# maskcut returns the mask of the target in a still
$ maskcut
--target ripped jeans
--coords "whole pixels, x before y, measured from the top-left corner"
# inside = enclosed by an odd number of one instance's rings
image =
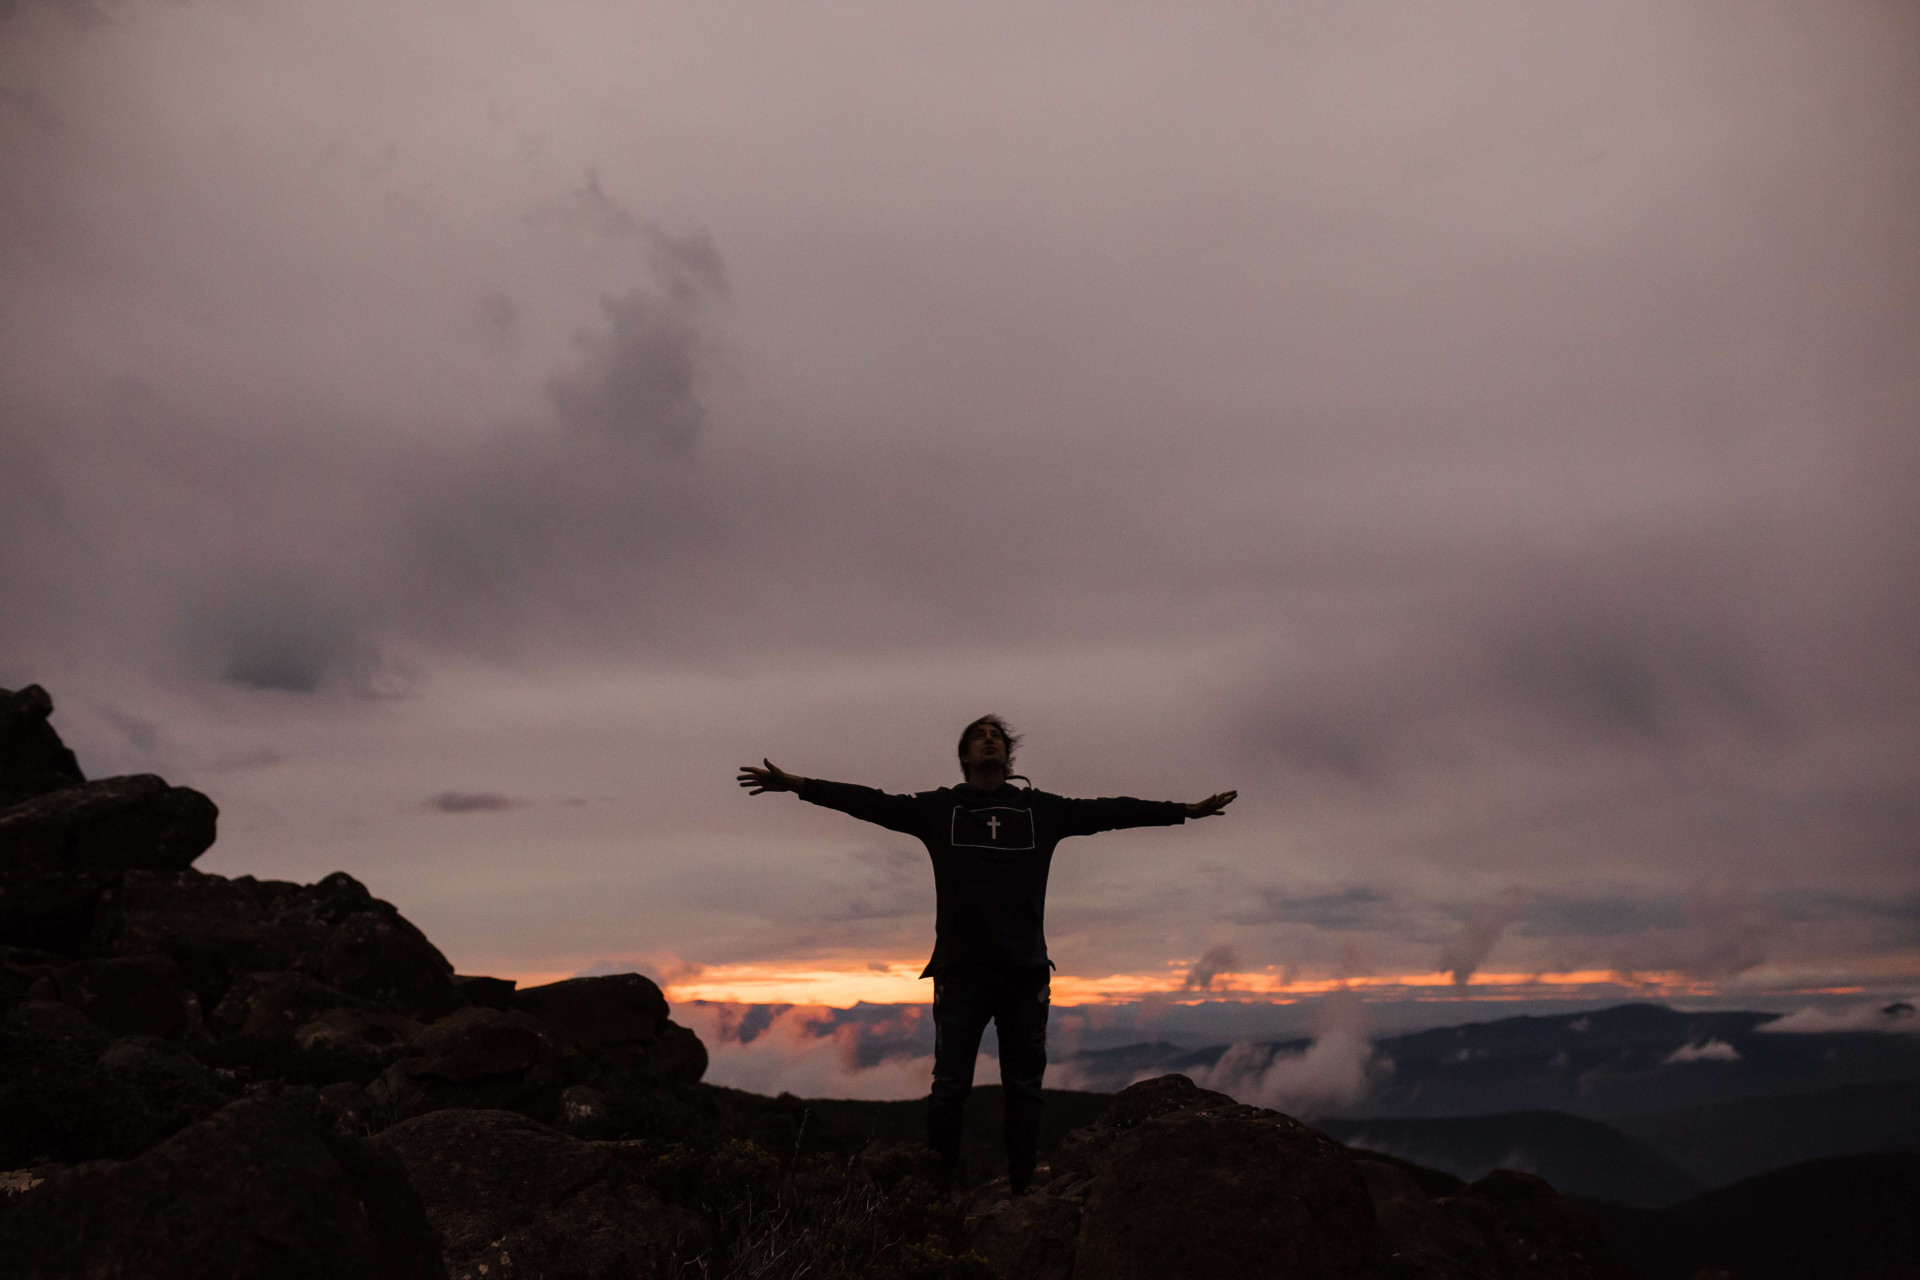
[[[971,1090],[979,1044],[989,1019],[996,1023],[1004,1099],[1004,1137],[1010,1178],[1015,1188],[1025,1188],[1037,1163],[1043,1105],[1042,1080],[1046,1066],[1046,1030],[1050,999],[1050,967],[1032,967],[959,970],[934,979],[935,1063],[927,1114],[927,1140],[949,1170],[956,1166],[960,1158],[965,1104]]]

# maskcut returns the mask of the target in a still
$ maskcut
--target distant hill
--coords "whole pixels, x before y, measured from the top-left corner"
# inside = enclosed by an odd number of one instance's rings
[[[1705,1185],[1661,1155],[1603,1122],[1550,1111],[1526,1111],[1467,1117],[1428,1118],[1320,1119],[1315,1126],[1349,1146],[1382,1152],[1474,1182],[1496,1168],[1513,1169],[1541,1176],[1563,1194],[1648,1206],[1666,1205],[1702,1192]]]
[[[1735,1101],[1618,1118],[1612,1124],[1624,1133],[1658,1152],[1709,1186],[1720,1186],[1784,1165],[1840,1155],[1889,1150],[1920,1151],[1920,1079],[1880,1084],[1856,1085],[1816,1092]]]
[[[1911,1280],[1920,1269],[1920,1153],[1876,1153],[1809,1162],[1770,1172],[1665,1209],[1649,1210],[1595,1202],[1582,1204],[1598,1221],[1609,1245],[1639,1280],[1687,1280],[1700,1275],[1730,1274],[1741,1280],[1807,1280],[1818,1277],[1844,1277],[1848,1280]]]
[[[1752,1011],[1689,1013],[1650,1004],[1632,1004],[1584,1014],[1518,1017],[1430,1030],[1378,1040],[1374,1045],[1373,1084],[1366,1095],[1348,1106],[1322,1110],[1322,1116],[1463,1116],[1527,1110],[1556,1111],[1599,1119],[1708,1106],[1735,1100],[1920,1079],[1920,1036],[1879,1032],[1773,1033],[1761,1029],[1779,1015]],[[1215,1089],[1227,1082],[1207,1078],[1229,1046],[1184,1050],[1138,1044],[1063,1059],[1083,1088],[1115,1090],[1142,1075],[1178,1070]],[[1268,1046],[1282,1054],[1301,1051],[1307,1042],[1290,1040]]]

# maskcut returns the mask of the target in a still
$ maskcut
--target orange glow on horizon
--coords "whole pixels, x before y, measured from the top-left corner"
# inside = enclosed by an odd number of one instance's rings
[[[1130,1003],[1145,999],[1181,1003],[1241,999],[1281,1003],[1343,990],[1416,999],[1514,999],[1575,994],[1574,988],[1600,988],[1624,995],[1710,995],[1718,988],[1676,972],[1650,972],[1624,976],[1611,970],[1582,970],[1558,973],[1475,973],[1463,987],[1445,971],[1336,978],[1291,978],[1275,973],[1219,974],[1209,989],[1188,989],[1181,984],[1182,965],[1169,966],[1170,971],[1098,975],[1055,974],[1051,987],[1055,1005]],[[879,1004],[926,1004],[932,1000],[932,983],[919,977],[922,961],[825,960],[802,964],[759,963],[710,966],[663,986],[671,1001],[847,1007],[860,1002]]]
[[[1673,971],[1620,972],[1595,968],[1558,972],[1477,972],[1462,986],[1447,971],[1349,976],[1292,976],[1284,972],[1219,973],[1204,990],[1183,985],[1190,963],[1179,959],[1156,971],[1053,975],[1052,998],[1057,1006],[1073,1006],[1149,1002],[1188,1004],[1225,1000],[1284,1004],[1345,990],[1367,999],[1492,1003],[1549,998],[1636,999],[1729,995],[1722,984]],[[766,1004],[845,1008],[860,1003],[907,1005],[931,1003],[932,983],[919,977],[924,961],[850,955],[801,960],[697,966],[669,963],[661,985],[670,1002],[705,1001],[730,1004]],[[1768,989],[1780,995],[1861,995],[1868,991],[1855,974],[1778,972]],[[547,958],[539,971],[501,974],[525,988],[574,977],[581,970],[556,968],[556,958]],[[633,969],[660,980],[661,969],[637,959]]]

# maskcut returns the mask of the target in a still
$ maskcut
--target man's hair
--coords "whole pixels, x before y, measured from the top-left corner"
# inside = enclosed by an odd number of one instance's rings
[[[1022,740],[998,714],[989,714],[980,717],[966,726],[959,739],[957,754],[962,762],[963,777],[965,773],[964,761],[968,742],[976,730],[982,726],[990,726],[998,731],[1006,745],[1007,761],[1010,768],[1016,749]]]

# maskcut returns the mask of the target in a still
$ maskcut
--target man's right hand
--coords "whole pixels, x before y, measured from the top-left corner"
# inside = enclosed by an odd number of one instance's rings
[[[749,789],[749,795],[757,795],[764,792],[799,791],[805,783],[805,778],[787,773],[772,764],[770,760],[762,758],[764,767],[741,766],[737,780],[740,786]]]

